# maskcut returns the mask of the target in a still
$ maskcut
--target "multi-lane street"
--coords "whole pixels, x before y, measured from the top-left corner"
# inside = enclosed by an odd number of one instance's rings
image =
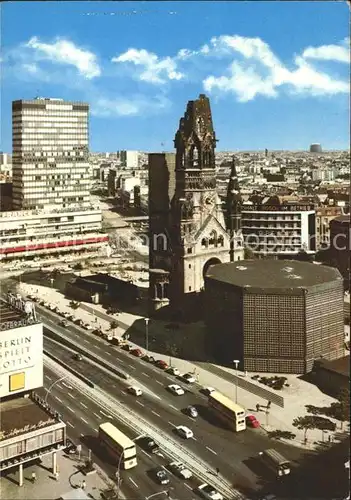
[[[106,456],[99,446],[97,438],[99,425],[109,420],[133,440],[139,436],[131,429],[126,427],[106,412],[102,411],[98,404],[79,393],[70,384],[68,379],[52,385],[59,378],[55,372],[46,367],[45,369],[44,386],[47,390],[52,386],[49,395],[43,387],[37,391],[40,396],[46,397],[49,404],[60,412],[67,426],[67,433],[74,443],[82,445],[82,456],[88,457],[88,450],[91,450],[95,462],[104,469],[112,480],[116,481],[115,475],[117,470],[117,464],[112,463]],[[143,499],[149,495],[169,489],[171,498],[179,500],[197,498],[192,489],[197,485],[195,480],[184,482],[169,473],[171,481],[167,487],[157,484],[150,476],[150,471],[157,466],[167,466],[168,460],[162,457],[150,454],[138,447],[138,466],[128,471],[121,471],[122,482],[120,484],[122,491],[127,498],[136,500]]]
[[[113,396],[126,402],[134,411],[139,412],[151,422],[165,431],[170,432],[178,425],[185,425],[193,430],[195,439],[186,441],[185,445],[196,454],[220,469],[221,473],[230,480],[233,484],[247,486],[256,483],[257,478],[245,462],[256,455],[261,451],[271,445],[271,441],[258,429],[248,429],[243,433],[236,434],[219,426],[211,417],[206,406],[207,398],[200,394],[197,387],[186,386],[174,377],[143,361],[111,345],[99,338],[88,334],[77,327],[70,327],[69,331],[61,331],[64,336],[68,335],[80,345],[107,361],[112,363],[131,375],[133,380],[127,383],[97,365],[93,365],[85,359],[81,361],[73,361],[72,356],[73,352],[49,340],[45,342],[45,348],[76,369]],[[276,447],[292,460],[298,460],[303,452],[299,449],[276,443]],[[170,383],[179,383],[187,390],[183,396],[174,396],[165,389]],[[136,398],[126,393],[126,387],[131,384],[137,384],[144,392],[143,396]],[[182,412],[189,405],[194,405],[199,410],[199,416],[195,421]],[[45,323],[49,326],[50,319],[46,318]]]

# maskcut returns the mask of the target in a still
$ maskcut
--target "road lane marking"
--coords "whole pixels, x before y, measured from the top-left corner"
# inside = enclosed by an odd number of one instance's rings
[[[150,454],[148,454],[145,450],[141,449],[141,450],[144,454],[150,458],[151,458]]]
[[[73,413],[74,413],[74,410],[72,409],[68,406],[67,405],[67,409]]]
[[[106,352],[104,353],[110,356],[111,356],[113,355],[109,352]]]
[[[137,405],[138,403],[139,405],[144,407],[145,405],[139,401],[136,401]]]
[[[102,417],[96,413],[94,413],[95,417],[99,418],[97,419],[102,419]]]
[[[82,433],[79,435],[82,437],[84,437],[84,434]]]
[[[174,427],[178,427],[176,425],[169,421],[168,422],[169,424]]]
[[[140,488],[139,487],[131,477],[129,477],[129,479],[133,484],[136,488]]]
[[[100,413],[108,418],[112,419],[113,417],[107,414],[101,410],[100,409]]]
[[[163,382],[161,382],[157,380],[156,379],[156,383],[157,383],[163,386]]]
[[[82,342],[89,343],[89,341],[85,339],[81,339],[84,341]]]
[[[56,400],[57,399],[61,404],[63,404],[62,400],[60,398],[56,396],[54,396]]]
[[[52,378],[47,375],[44,376],[49,380],[52,381]]]
[[[160,415],[156,412],[152,410],[152,413],[157,416],[160,417]]]
[[[192,491],[192,487],[189,485],[185,483],[183,483],[184,485],[185,486]]]
[[[142,372],[143,375],[149,378],[150,378],[150,375],[146,374],[148,373]]]
[[[79,403],[86,409],[88,409],[88,407],[82,402]]]
[[[207,450],[216,455],[218,454],[212,449],[207,446],[205,446]]]
[[[191,440],[192,438],[195,442],[196,441],[198,440],[194,437],[191,437]]]
[[[122,390],[121,392],[125,394],[127,394],[127,391]]]
[[[82,417],[80,417],[81,420],[88,425],[89,425],[89,422]]]
[[[131,369],[136,370],[136,367],[133,366],[129,364],[130,365],[128,365]]]
[[[71,398],[76,399],[75,396],[74,396],[69,392],[67,393]]]
[[[69,385],[68,385],[64,382],[61,383],[67,388],[71,390],[73,389],[73,387]]]
[[[69,421],[66,420],[66,422],[70,427],[74,428],[74,424],[73,426]]]
[[[177,411],[178,411],[178,407],[177,409],[174,405],[170,404],[169,405],[170,407]]]

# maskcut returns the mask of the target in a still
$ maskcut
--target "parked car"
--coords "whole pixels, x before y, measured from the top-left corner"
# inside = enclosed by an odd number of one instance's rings
[[[127,391],[131,394],[135,396],[141,396],[143,394],[141,389],[139,387],[135,386],[132,386],[128,387]]]
[[[155,359],[154,357],[147,354],[142,357],[142,360],[150,363],[155,363]]]
[[[207,396],[208,396],[213,392],[215,392],[215,389],[211,387],[206,387],[204,388],[203,388],[201,392]]]
[[[66,446],[64,450],[65,453],[70,454],[75,454],[77,452],[77,448],[75,444],[69,439],[66,439]]]
[[[180,386],[175,384],[170,384],[172,385],[168,385],[167,388],[171,393],[178,396],[180,395],[184,395],[185,393],[185,392]]]
[[[174,367],[170,367],[167,371],[167,373],[168,373],[175,376],[179,376],[180,374],[180,372],[178,368]]]
[[[126,343],[121,346],[123,350],[128,351],[126,352],[130,352],[133,348],[131,344]]]
[[[206,500],[223,500],[223,496],[214,488],[210,485],[206,483],[203,483],[203,484],[199,486],[197,490],[199,495]]]
[[[169,464],[169,469],[177,476],[183,479],[189,479],[193,476],[192,472],[188,469],[186,467],[183,463],[175,461]]]
[[[135,348],[130,351],[131,353],[132,354],[137,357],[141,357],[145,354],[140,350],[142,349],[136,348]]]
[[[168,364],[163,360],[157,360],[155,363],[156,366],[160,368],[165,370],[166,369],[168,368]]]
[[[249,427],[256,428],[260,426],[260,423],[257,418],[253,415],[247,415],[246,418],[246,425]]]
[[[193,433],[188,427],[182,425],[177,427],[176,428],[176,432],[182,437],[186,439],[193,438],[194,434]]]
[[[79,353],[75,353],[73,356],[73,360],[74,359],[78,361],[82,361],[83,360],[83,356]]]
[[[187,416],[188,415],[193,418],[196,418],[198,416],[198,412],[196,408],[195,407],[190,405],[186,409]]]
[[[68,324],[67,321],[63,320],[62,319],[59,323],[59,326],[61,326],[65,328],[69,325]]]
[[[143,450],[148,452],[155,453],[159,451],[159,447],[158,445],[151,437],[147,436],[143,436],[135,441]]]
[[[196,380],[195,376],[191,373],[186,373],[181,376],[184,381],[190,384],[196,382]]]
[[[163,467],[158,467],[152,470],[152,474],[156,481],[163,485],[168,484],[169,484],[170,481],[168,475],[166,471]]]

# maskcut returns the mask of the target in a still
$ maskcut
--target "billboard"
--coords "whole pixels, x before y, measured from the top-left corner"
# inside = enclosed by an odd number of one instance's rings
[[[19,327],[6,330],[0,333],[0,398],[8,395],[30,390],[43,386],[43,328],[41,323],[36,324]]]

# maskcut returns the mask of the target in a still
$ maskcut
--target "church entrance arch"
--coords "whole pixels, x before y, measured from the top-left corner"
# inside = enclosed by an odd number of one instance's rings
[[[203,268],[203,278],[205,278],[207,272],[210,267],[216,264],[221,264],[221,261],[217,258],[213,257],[215,258],[210,258],[205,264]]]

